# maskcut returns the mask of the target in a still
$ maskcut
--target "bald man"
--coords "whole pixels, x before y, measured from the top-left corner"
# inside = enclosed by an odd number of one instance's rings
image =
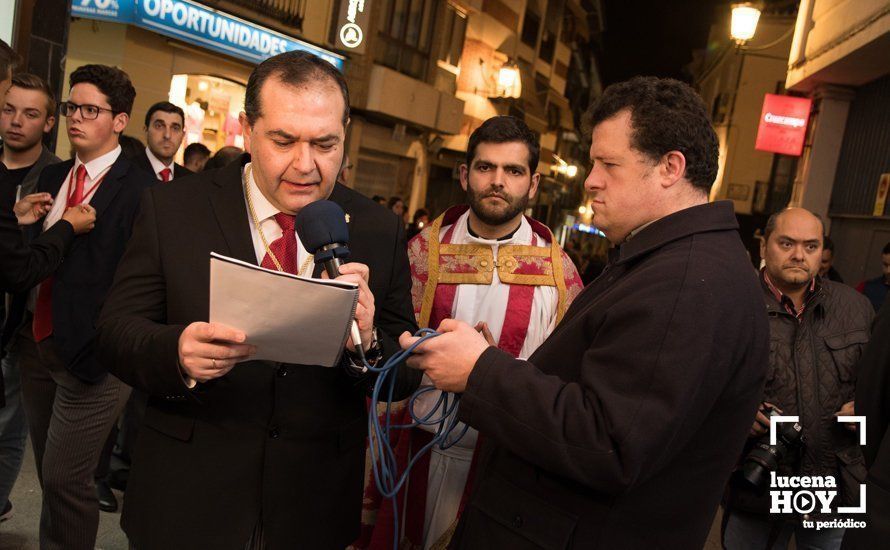
[[[755,487],[739,470],[731,483],[724,530],[724,545],[728,550],[754,548],[785,548],[793,533],[799,548],[819,548],[825,550],[839,548],[844,532],[842,528],[816,528],[805,521],[829,521],[836,518],[837,506],[859,506],[859,483],[864,481],[865,470],[854,424],[838,423],[836,417],[854,415],[855,365],[868,340],[873,312],[868,300],[851,288],[819,277],[823,245],[823,225],[819,218],[805,209],[791,208],[773,215],[767,223],[760,249],[766,265],[761,271],[761,279],[770,325],[770,352],[768,373],[761,406],[751,429],[743,463],[751,464],[747,453],[769,443],[769,407],[782,415],[798,416],[806,441],[806,445],[787,445],[788,453],[779,462],[777,476],[832,476],[836,481],[838,494],[830,504],[831,514],[821,514],[822,504],[806,518],[792,513],[771,513],[770,478],[765,476],[765,486]]]

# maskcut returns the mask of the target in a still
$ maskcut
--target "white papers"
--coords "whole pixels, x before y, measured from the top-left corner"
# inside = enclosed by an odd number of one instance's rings
[[[211,252],[210,265],[210,322],[225,324],[245,332],[248,343],[256,346],[257,350],[252,359],[332,367],[338,363],[350,329],[358,299],[358,285],[333,281],[307,278],[270,270]]]

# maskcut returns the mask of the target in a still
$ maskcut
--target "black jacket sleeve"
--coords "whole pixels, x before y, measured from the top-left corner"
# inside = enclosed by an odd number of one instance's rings
[[[688,278],[678,287],[676,278],[663,278],[654,273],[632,298],[612,307],[601,317],[585,320],[586,351],[579,357],[566,356],[561,360],[581,363],[579,380],[568,382],[557,376],[545,373],[529,361],[518,360],[491,346],[479,357],[459,405],[459,418],[501,446],[550,473],[565,477],[603,493],[617,495],[646,480],[674,458],[701,424],[718,397],[702,387],[710,369],[730,369],[715,352],[720,344],[716,334],[720,311],[706,282]],[[560,365],[546,365],[549,369],[558,370]]]
[[[179,338],[185,326],[166,324],[166,287],[161,268],[154,202],[150,189],[144,193],[131,238],[116,273],[114,282],[99,317],[97,335],[99,360],[108,365],[110,371],[127,384],[141,389],[152,395],[181,397],[190,394],[180,373],[178,347]]]
[[[66,221],[59,221],[29,244],[24,244],[21,230],[13,213],[4,210],[0,215],[0,258],[2,258],[2,269],[0,269],[0,287],[4,292],[15,293],[24,292],[49,277],[58,267],[75,237],[72,225]]]

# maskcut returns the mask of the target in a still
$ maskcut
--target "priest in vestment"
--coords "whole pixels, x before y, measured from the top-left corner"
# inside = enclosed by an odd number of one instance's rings
[[[460,178],[468,203],[450,208],[408,243],[414,310],[420,327],[436,328],[443,319],[452,318],[476,325],[494,345],[518,358],[527,358],[549,336],[583,286],[575,266],[545,225],[522,214],[537,191],[540,175],[536,173],[540,150],[537,139],[524,122],[514,117],[501,116],[488,119],[469,138],[466,164],[461,166]],[[400,548],[444,549],[453,533],[463,500],[472,481],[475,452],[482,437],[471,427],[452,447],[443,450],[437,446],[414,466],[406,488],[399,494]],[[365,529],[354,547],[390,549],[394,539],[391,502],[378,494],[372,480],[365,497]],[[401,468],[433,437],[436,428],[424,426],[402,433],[394,444]],[[417,398],[413,411],[420,418],[432,409],[441,393],[434,389]],[[404,408],[397,413],[396,423],[409,423],[412,419]],[[462,433],[462,423],[453,433]]]

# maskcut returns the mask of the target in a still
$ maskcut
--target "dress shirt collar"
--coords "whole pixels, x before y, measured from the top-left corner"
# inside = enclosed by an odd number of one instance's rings
[[[87,175],[90,181],[95,181],[99,176],[110,168],[118,158],[123,150],[119,145],[111,151],[86,163],[82,162],[79,156],[75,156],[75,162],[73,168],[76,171],[81,164],[85,165]]]
[[[260,190],[254,178],[253,170],[251,170],[248,184],[250,189],[251,202],[252,202],[255,215],[257,216],[257,220],[261,223],[266,220],[273,217],[280,212],[263,194]],[[251,163],[248,163],[243,168],[246,172]]]
[[[155,175],[160,179],[160,172],[166,168],[170,168],[170,177],[172,180],[174,169],[174,164],[176,163],[172,162],[168,165],[164,164],[160,159],[159,160],[147,146],[145,150],[148,159],[151,165]]]

